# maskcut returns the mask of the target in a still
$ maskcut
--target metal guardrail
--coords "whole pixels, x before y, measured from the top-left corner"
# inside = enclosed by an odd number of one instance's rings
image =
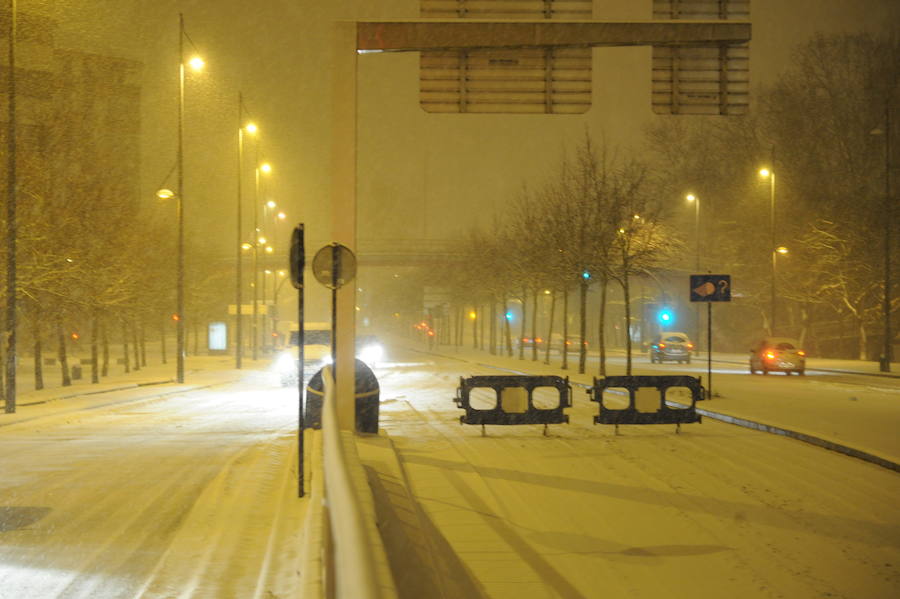
[[[306,526],[307,536],[304,565],[317,571],[308,573],[309,578],[303,587],[304,597],[310,599],[334,598],[341,599],[396,599],[396,588],[388,570],[378,567],[378,556],[384,557],[384,548],[374,523],[362,507],[373,502],[355,447],[353,432],[339,430],[333,378],[329,367],[322,373],[325,393],[322,407],[321,464],[317,471],[323,474],[312,479],[311,510]]]

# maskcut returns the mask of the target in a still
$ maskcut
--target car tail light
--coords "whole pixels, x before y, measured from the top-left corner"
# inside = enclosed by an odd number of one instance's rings
[[[659,343],[658,347],[661,349],[666,347],[665,343]]]
[[[767,351],[764,356],[768,359],[775,359],[776,355],[775,353],[771,351]]]
[[[799,356],[804,357],[806,356],[806,352],[802,350],[801,350],[797,352]]]
[[[687,343],[687,348],[689,349],[693,349],[694,345],[691,343]]]
[[[542,343],[542,338],[536,338],[535,340],[538,344]]]

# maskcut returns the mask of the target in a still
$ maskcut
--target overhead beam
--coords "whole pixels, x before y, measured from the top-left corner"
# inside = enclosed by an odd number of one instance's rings
[[[621,22],[537,21],[498,22],[470,20],[441,21],[437,20],[410,20],[406,21],[375,21],[357,22],[357,50],[363,52],[386,51],[417,51],[533,47],[567,47],[707,44],[720,42],[741,43],[751,40],[751,23],[738,21],[676,21]]]

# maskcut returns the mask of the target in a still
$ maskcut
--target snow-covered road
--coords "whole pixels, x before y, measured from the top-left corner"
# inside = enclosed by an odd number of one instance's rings
[[[269,378],[258,373],[245,376],[244,380],[147,400],[133,398],[160,392],[131,389],[103,395],[102,407],[68,411],[60,405],[36,418],[0,428],[0,444],[3,454],[0,481],[0,597],[6,599],[161,597],[255,597],[289,596],[298,586],[299,537],[306,502],[297,500],[295,476],[296,395],[271,385]]]
[[[597,409],[577,387],[569,425],[552,425],[546,438],[539,426],[487,427],[460,426],[453,396],[460,376],[499,373],[489,365],[561,373],[554,367],[454,350],[451,358],[393,347],[389,361],[376,370],[381,386],[381,436],[360,436],[357,443],[375,496],[380,523],[401,598],[686,598],[755,597],[868,599],[897,596],[900,591],[900,477],[896,472],[797,441],[713,421],[683,426],[625,426],[616,436],[611,427],[591,425]],[[228,371],[229,360],[209,360],[209,370],[188,373],[193,388],[169,384],[52,400],[74,390],[33,392],[23,396],[18,414],[0,416],[0,599],[160,597],[295,597],[300,581],[300,547],[307,501],[295,498],[296,391],[277,387],[263,371]],[[722,396],[702,406],[781,424],[792,420],[823,436],[836,435],[847,443],[864,442],[881,454],[897,456],[897,381],[839,376],[754,377],[722,364],[717,371]],[[574,381],[590,382],[569,370]],[[656,372],[677,371],[671,364]]]
[[[611,428],[590,425],[597,408],[576,390],[570,425],[551,425],[549,437],[542,436],[540,426],[488,427],[484,438],[479,427],[458,425],[459,412],[451,400],[460,375],[493,373],[487,366],[415,352],[401,357],[405,365],[382,371],[382,425],[398,451],[401,474],[419,505],[417,526],[406,525],[408,546],[416,546],[415,534],[426,538],[423,562],[438,564],[433,587],[452,590],[445,597],[480,596],[495,598],[592,597],[690,598],[753,597],[874,599],[897,596],[900,588],[900,478],[895,472],[803,443],[710,420],[686,426],[676,435],[673,426],[623,427],[619,436]],[[388,489],[397,475],[374,453],[362,453],[377,488]],[[379,493],[380,512],[388,521],[402,511],[397,492]],[[780,387],[771,386],[770,395],[792,396]],[[778,379],[769,376],[762,384],[779,385]],[[802,379],[783,377],[781,386]],[[412,560],[404,556],[395,573]]]

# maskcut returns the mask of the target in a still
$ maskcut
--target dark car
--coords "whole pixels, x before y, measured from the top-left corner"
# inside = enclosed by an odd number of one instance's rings
[[[769,337],[761,340],[750,349],[749,365],[750,373],[754,374],[758,371],[765,375],[771,372],[783,372],[788,375],[793,371],[801,375],[805,374],[805,361],[806,353],[800,347],[796,340],[790,338],[776,337]]]
[[[680,332],[666,332],[654,338],[649,349],[649,355],[651,363],[661,363],[665,361],[676,361],[680,363],[691,363],[691,352],[694,347],[687,334]]]

